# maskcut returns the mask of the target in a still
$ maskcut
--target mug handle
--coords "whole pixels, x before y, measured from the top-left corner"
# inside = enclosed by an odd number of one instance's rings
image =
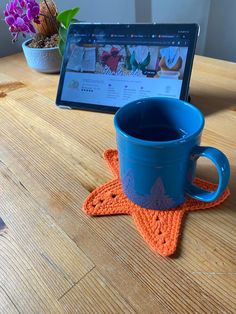
[[[193,150],[191,154],[191,158],[197,160],[200,156],[208,158],[213,162],[216,167],[218,174],[219,178],[219,182],[216,191],[212,192],[202,189],[192,184],[187,188],[186,193],[192,198],[202,201],[207,202],[211,202],[215,200],[223,193],[227,186],[229,181],[230,173],[230,167],[229,162],[227,158],[224,153],[219,150],[215,148],[211,147],[196,146]]]

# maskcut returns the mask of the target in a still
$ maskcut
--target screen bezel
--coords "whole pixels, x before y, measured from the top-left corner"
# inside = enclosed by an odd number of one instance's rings
[[[111,29],[111,27],[116,31],[130,32],[138,34],[140,31],[144,32],[144,31],[152,33],[152,32],[168,34],[169,33],[188,33],[188,39],[189,41],[188,50],[182,84],[181,91],[179,99],[188,101],[189,86],[197,39],[199,31],[199,24],[101,24],[95,23],[91,24],[81,23],[75,23],[70,25],[68,32],[67,37],[64,56],[62,63],[61,71],[56,100],[56,105],[62,108],[75,109],[89,110],[103,112],[113,113],[117,111],[120,107],[114,106],[110,106],[77,102],[66,101],[61,99],[62,92],[66,70],[66,62],[69,49],[69,42],[68,38],[75,32],[82,28],[83,28],[84,33],[90,34],[93,33],[95,28],[99,28],[105,31]]]

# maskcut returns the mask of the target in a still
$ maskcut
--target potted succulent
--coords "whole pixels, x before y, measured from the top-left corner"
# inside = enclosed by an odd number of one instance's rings
[[[25,37],[29,34],[31,37],[22,44],[23,51],[28,64],[32,68],[40,72],[49,73],[57,73],[60,71],[61,61],[64,50],[67,30],[71,21],[78,21],[73,18],[78,12],[80,8],[75,8],[58,13],[57,7],[53,0],[45,0],[38,2],[35,0],[11,0],[6,6],[4,13],[5,21],[8,26],[13,38],[13,42],[17,41],[20,33]]]

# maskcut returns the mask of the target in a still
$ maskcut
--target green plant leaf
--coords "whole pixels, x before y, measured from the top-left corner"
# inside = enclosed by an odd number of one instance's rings
[[[60,40],[59,45],[59,51],[62,57],[64,54],[65,46],[65,42],[62,40]]]
[[[60,40],[64,41],[65,43],[66,41],[67,33],[67,29],[63,28],[65,27],[60,26],[59,29],[59,34]]]
[[[77,19],[74,19],[74,17],[71,21],[71,23],[81,22]]]
[[[57,21],[66,29],[68,28],[70,23],[76,14],[79,12],[80,8],[78,7],[71,9],[60,12],[57,16]]]

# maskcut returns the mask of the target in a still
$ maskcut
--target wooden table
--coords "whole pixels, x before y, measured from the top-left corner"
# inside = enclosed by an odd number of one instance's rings
[[[130,216],[90,218],[81,211],[82,202],[94,188],[106,182],[112,177],[102,158],[102,153],[106,148],[115,147],[115,134],[113,126],[113,115],[90,112],[56,109],[55,102],[58,76],[37,73],[28,68],[22,54],[0,59],[0,218],[0,313],[183,313],[236,313],[236,64],[196,56],[191,84],[192,102],[198,106],[206,116],[206,127],[204,131],[202,144],[215,146],[224,151],[230,159],[232,173],[230,187],[232,196],[217,209],[191,213],[186,217],[182,235],[177,252],[170,258],[164,258],[152,252],[138,233]],[[214,167],[202,158],[197,169],[200,177],[216,180]]]

